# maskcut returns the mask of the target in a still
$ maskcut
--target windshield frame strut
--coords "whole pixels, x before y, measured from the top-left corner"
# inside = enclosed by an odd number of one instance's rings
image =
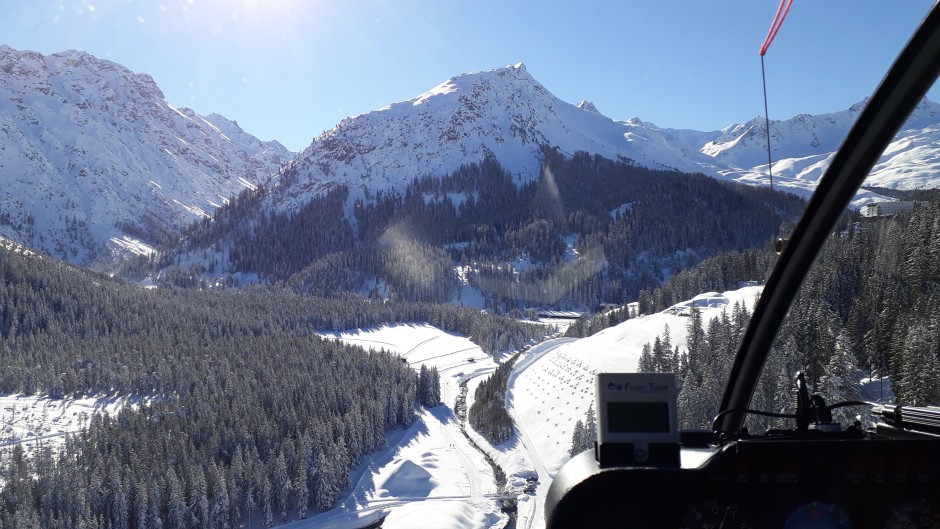
[[[935,3],[887,73],[853,126],[819,183],[764,287],[733,363],[719,412],[735,410],[723,416],[718,426],[718,432],[740,432],[748,407],[767,356],[783,320],[791,305],[806,274],[837,221],[890,142],[940,74],[940,3]]]

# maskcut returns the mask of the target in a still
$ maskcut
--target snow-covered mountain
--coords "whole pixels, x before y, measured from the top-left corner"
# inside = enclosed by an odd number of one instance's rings
[[[760,117],[716,131],[665,129],[637,118],[617,122],[601,114],[593,104],[583,101],[575,105],[560,100],[533,78],[521,63],[496,70],[459,75],[410,100],[347,119],[313,141],[295,160],[296,178],[279,190],[273,203],[291,210],[334,184],[348,185],[356,198],[358,189],[401,191],[414,177],[446,175],[463,165],[493,156],[522,182],[539,177],[541,145],[548,145],[568,154],[581,150],[615,159],[627,159],[644,166],[704,173],[718,178],[766,186],[767,164],[765,122]],[[788,120],[770,122],[776,187],[808,196],[865,104],[864,100],[843,111],[815,116],[803,114]],[[878,165],[869,183],[877,186],[906,189],[940,186],[937,176],[940,165],[940,105],[925,99]]]
[[[774,181],[787,189],[811,191],[828,166],[829,162],[867,102],[862,101],[843,111],[813,116],[802,114],[788,120],[770,122]],[[924,99],[917,107],[869,176],[867,185],[898,189],[934,188],[940,186],[937,177],[940,161],[940,104]],[[719,160],[732,168],[725,176],[747,183],[766,182],[767,162],[765,123],[763,118],[758,117],[740,125],[731,125],[721,130],[700,147],[701,152]]]
[[[0,209],[0,235],[77,263],[108,257],[112,252],[141,251],[164,229],[178,229],[208,213],[241,190],[270,178],[293,154],[276,141],[263,142],[220,115],[201,116],[189,109],[172,107],[149,75],[133,73],[121,65],[73,50],[47,56],[0,45]]]
[[[117,64],[75,50],[47,56],[0,46],[0,187],[0,235],[78,263],[129,251],[143,251],[167,230],[177,229],[212,210],[242,189],[266,180],[293,155],[276,141],[263,142],[243,131],[236,123],[216,114],[201,116],[189,109],[173,107],[148,75],[134,73]],[[459,75],[410,100],[346,119],[319,137],[292,161],[291,178],[280,181],[267,204],[274,210],[294,210],[325,190],[344,184],[352,190],[350,200],[378,190],[402,191],[415,177],[448,175],[463,165],[492,156],[521,182],[539,177],[542,146],[554,147],[569,155],[581,150],[650,167],[703,173],[722,179],[766,186],[766,136],[762,117],[714,131],[666,129],[634,117],[620,122],[605,116],[587,100],[574,105],[557,98],[529,74],[522,63],[494,70]],[[816,116],[804,115],[771,123],[775,186],[808,196],[861,109],[863,102],[843,111]],[[925,100],[876,168],[869,185],[906,189],[940,186],[940,105]]]
[[[306,202],[309,197],[337,184],[346,185],[354,192],[359,189],[400,191],[415,178],[425,176],[444,176],[464,165],[492,156],[521,182],[537,178],[540,171],[540,150],[542,146],[555,147],[567,155],[582,150],[612,159],[628,159],[645,166],[718,174],[713,159],[687,146],[649,140],[643,127],[615,121],[600,114],[592,104],[584,102],[577,106],[560,100],[530,75],[522,63],[495,70],[461,75],[448,80],[413,99],[393,104],[372,112],[346,119],[316,139],[294,160],[297,178],[278,191],[275,202],[284,207],[294,208]]]

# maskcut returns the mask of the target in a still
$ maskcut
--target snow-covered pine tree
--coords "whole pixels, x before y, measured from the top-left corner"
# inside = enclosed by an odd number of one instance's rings
[[[846,332],[841,332],[836,339],[835,348],[831,355],[827,364],[825,374],[821,377],[820,391],[829,406],[841,402],[857,400],[859,392],[858,382],[860,378],[860,371],[856,364],[855,355],[851,353]],[[833,411],[833,420],[837,423],[847,426],[853,424],[856,413],[852,407],[842,407]]]

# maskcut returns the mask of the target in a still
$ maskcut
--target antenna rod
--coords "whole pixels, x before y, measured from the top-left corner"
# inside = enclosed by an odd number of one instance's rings
[[[773,191],[772,160],[771,142],[771,137],[769,127],[769,121],[768,102],[766,84],[766,78],[764,64],[764,55],[760,54],[761,64],[763,91],[765,114],[765,123],[766,141],[768,161],[768,173],[771,193]],[[773,203],[773,199],[771,196],[771,229],[777,232],[776,221],[776,213]],[[775,238],[772,231],[771,240]]]
[[[765,71],[764,64],[764,55],[760,55],[761,63],[765,115],[765,129],[767,141],[768,168],[768,172],[770,183],[770,188],[773,192],[772,162],[772,158],[770,140],[769,119]]]
[[[765,127],[767,143],[768,165],[768,171],[771,193],[773,190],[772,163],[772,154],[770,142],[769,117],[767,97],[765,68],[764,67],[764,56],[770,45],[776,36],[794,0],[781,0],[770,28],[759,50],[759,54],[761,59],[761,66],[765,114]],[[772,225],[776,223],[776,215],[771,196],[771,211]],[[777,230],[774,226],[773,230]]]

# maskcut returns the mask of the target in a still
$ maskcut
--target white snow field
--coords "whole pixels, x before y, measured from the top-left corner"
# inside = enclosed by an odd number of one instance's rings
[[[332,510],[285,526],[292,528],[354,528],[387,513],[382,528],[397,529],[428,527],[447,529],[504,527],[509,518],[500,511],[497,486],[492,468],[461,432],[452,408],[459,393],[461,380],[481,380],[494,371],[497,364],[475,344],[467,338],[423,324],[403,324],[323,335],[369,349],[384,350],[398,354],[417,370],[423,365],[437,368],[440,374],[442,404],[432,409],[423,409],[414,424],[404,431],[393,432],[388,438],[389,449],[367,457],[351,478],[353,485],[339,505]]]

